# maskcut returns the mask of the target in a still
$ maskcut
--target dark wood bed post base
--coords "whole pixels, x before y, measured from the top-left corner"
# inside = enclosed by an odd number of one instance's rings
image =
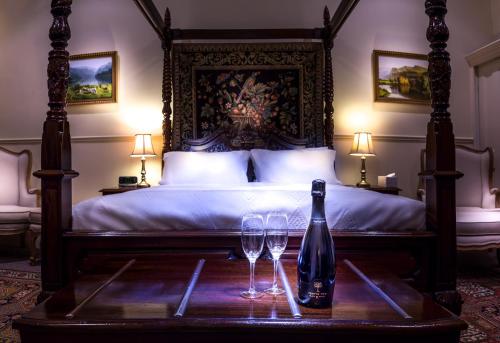
[[[426,180],[426,221],[428,229],[436,231],[437,240],[434,277],[434,299],[455,313],[460,314],[462,301],[460,295],[456,290],[456,216],[455,193],[455,180],[462,174],[456,171],[453,127],[448,110],[451,84],[451,75],[450,56],[446,49],[449,36],[449,32],[445,22],[445,16],[447,12],[446,0],[425,0],[426,13],[429,17],[429,25],[427,31],[427,38],[430,43],[431,51],[429,55],[429,74],[431,90],[432,108],[431,119],[427,126],[426,155],[426,170],[423,175]]]
[[[71,34],[67,19],[71,12],[72,0],[52,0],[51,9],[53,20],[49,35],[53,49],[49,52],[48,79],[49,110],[43,128],[41,166],[41,170],[34,172],[35,176],[41,178],[42,218],[41,252],[42,290],[38,300],[43,299],[63,286],[65,282],[63,278],[63,264],[64,258],[63,233],[71,230],[72,202],[71,179],[79,174],[71,169],[71,153],[70,130],[65,109],[69,74],[69,54],[66,50]]]

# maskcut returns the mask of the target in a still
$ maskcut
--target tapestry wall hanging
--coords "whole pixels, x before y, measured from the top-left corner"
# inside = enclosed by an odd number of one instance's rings
[[[231,143],[236,148],[249,140],[255,140],[269,132],[276,132],[287,137],[308,139],[311,146],[323,141],[323,102],[322,98],[323,58],[322,44],[316,43],[278,43],[274,44],[241,43],[237,44],[174,44],[174,120],[173,149],[181,149],[183,140],[205,137],[222,128],[229,128],[235,133]]]

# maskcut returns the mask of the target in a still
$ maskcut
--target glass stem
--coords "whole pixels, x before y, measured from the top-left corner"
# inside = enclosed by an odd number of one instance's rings
[[[250,261],[250,285],[249,292],[251,293],[255,293],[255,284],[254,275],[255,265],[255,261]]]
[[[277,279],[277,275],[278,261],[280,260],[276,259],[273,259],[274,270],[273,277],[273,282],[272,289],[276,289],[278,288]]]

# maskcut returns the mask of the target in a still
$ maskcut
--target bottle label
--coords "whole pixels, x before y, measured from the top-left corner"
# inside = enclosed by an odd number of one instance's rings
[[[322,281],[317,279],[318,280],[313,280],[312,284],[313,288],[308,291],[308,296],[313,299],[323,299],[327,297],[328,296],[328,292],[324,289],[324,286]]]

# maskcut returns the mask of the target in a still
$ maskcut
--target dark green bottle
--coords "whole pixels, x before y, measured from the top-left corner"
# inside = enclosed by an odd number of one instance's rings
[[[298,266],[297,270],[298,282],[298,301],[301,305],[314,308],[321,308],[330,307],[332,303],[335,283],[336,268],[333,241],[326,222],[324,201],[325,199],[325,181],[321,180],[314,180],[312,183],[312,212],[309,226],[304,235],[298,257]]]

